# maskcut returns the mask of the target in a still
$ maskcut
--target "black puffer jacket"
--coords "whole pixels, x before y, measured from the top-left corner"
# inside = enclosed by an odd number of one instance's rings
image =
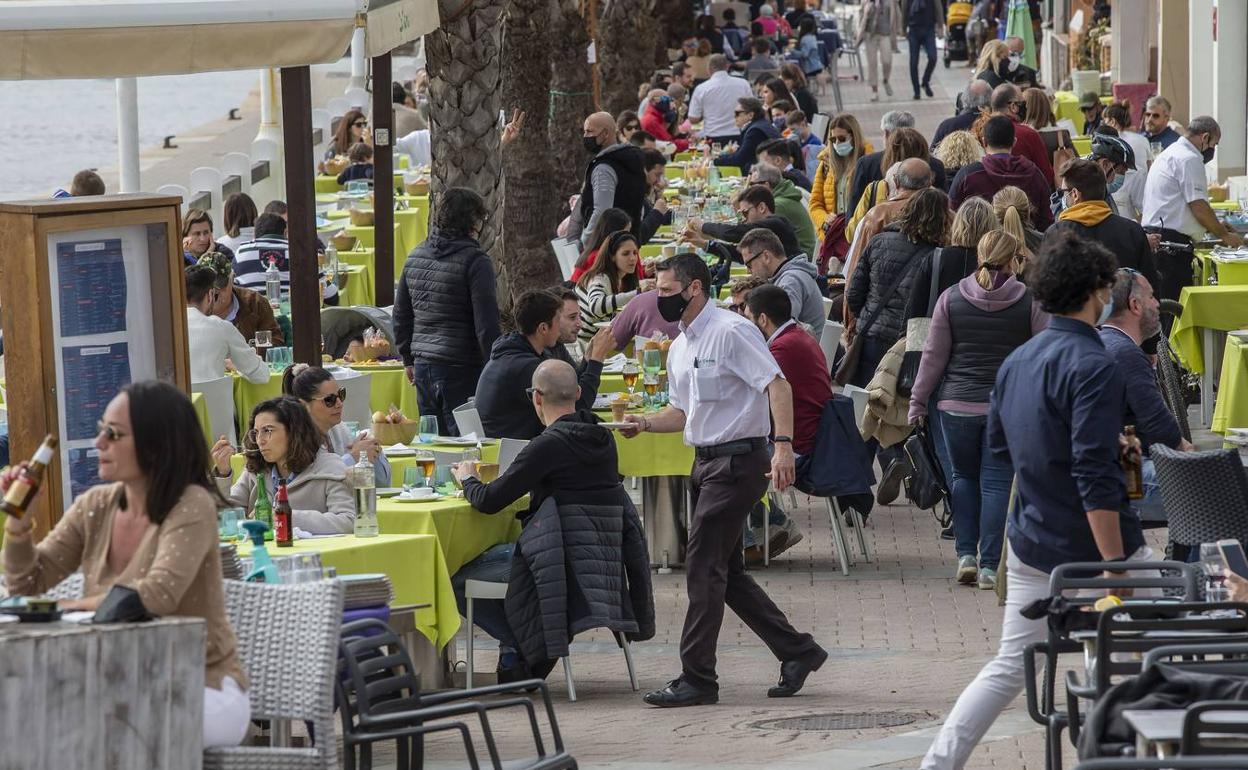
[[[450,365],[480,368],[488,357],[493,343],[500,333],[495,276],[490,259],[475,240],[467,237],[445,235],[435,228],[426,240],[415,248],[407,258],[398,286],[393,313],[395,340],[405,365],[411,365],[414,360]]]
[[[645,641],[655,635],[654,604],[645,539],[635,508],[622,487],[618,484],[610,490],[558,493],[547,499],[527,522],[515,546],[505,606],[508,621],[525,661],[532,665],[566,656],[570,640],[579,632],[599,627],[625,634],[631,641]]]
[[[907,303],[912,284],[919,265],[930,258],[935,246],[931,244],[916,244],[896,229],[896,225],[890,225],[870,241],[858,262],[847,292],[848,307],[860,323],[856,332],[891,345],[904,334]],[[884,299],[884,308],[869,327],[863,327]],[[887,298],[882,296],[904,272],[899,287]]]

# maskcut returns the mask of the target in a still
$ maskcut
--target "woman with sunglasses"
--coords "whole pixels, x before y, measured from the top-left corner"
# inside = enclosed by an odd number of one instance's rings
[[[364,452],[374,466],[376,486],[391,487],[392,470],[383,452],[380,441],[366,432],[354,435],[342,421],[346,392],[325,368],[299,363],[286,368],[282,380],[282,393],[300,400],[306,407],[315,426],[323,438],[322,446],[342,459],[348,467],[358,462],[360,452]]]
[[[204,747],[237,745],[246,733],[250,717],[248,681],[237,655],[235,636],[224,610],[223,581],[217,546],[217,508],[220,500],[207,474],[208,458],[195,412],[186,394],[168,384],[148,381],[128,385],[107,405],[95,439],[100,482],[79,495],[46,538],[34,543],[31,518],[5,517],[4,562],[8,590],[15,595],[38,595],[47,592],[75,571],[83,572],[83,598],[59,602],[62,610],[96,610],[110,590],[126,588],[147,613],[157,616],[202,618],[206,622],[203,739]],[[7,491],[22,466],[14,466],[0,478],[0,489]]]
[[[341,458],[324,448],[324,440],[304,405],[295,398],[283,396],[262,402],[252,410],[249,432],[245,435],[246,469],[232,488],[228,483],[231,476],[230,460],[234,450],[227,441],[218,441],[211,450],[217,487],[232,505],[253,510],[256,498],[256,478],[262,476],[271,496],[281,481],[285,481],[295,527],[313,535],[345,534],[353,531],[356,512],[352,492],[346,481],[347,468]]]

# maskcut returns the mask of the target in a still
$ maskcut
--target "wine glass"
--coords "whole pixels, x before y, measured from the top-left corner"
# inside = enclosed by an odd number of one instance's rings
[[[651,374],[656,375],[662,370],[662,356],[661,349],[657,348],[648,348],[643,350],[642,359],[642,365],[646,374]]]
[[[436,438],[438,431],[438,424],[436,416],[432,415],[423,415],[419,417],[418,426],[418,433],[421,443],[425,444],[430,443]]]
[[[643,386],[645,394],[646,407],[647,411],[657,411],[657,396],[659,383],[657,373],[653,373],[647,372],[643,379]]]
[[[622,378],[629,392],[630,400],[634,394],[636,382],[640,373],[639,367],[634,359],[628,359],[625,363],[622,372]]]
[[[1200,562],[1206,576],[1206,601],[1213,602],[1220,602],[1227,601],[1230,596],[1225,582],[1227,566],[1224,558],[1216,543],[1203,543],[1200,547]]]
[[[430,450],[421,449],[416,452],[415,459],[416,466],[425,478],[427,484],[431,484],[436,465],[436,457]]]

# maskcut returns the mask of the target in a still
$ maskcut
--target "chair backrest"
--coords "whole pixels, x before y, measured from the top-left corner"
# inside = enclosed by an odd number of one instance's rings
[[[1185,602],[1194,602],[1198,600],[1196,565],[1174,561],[1127,561],[1111,565],[1097,562],[1073,562],[1060,565],[1053,570],[1050,577],[1050,597],[1078,591],[1085,595],[1066,595],[1068,600],[1075,603],[1091,604],[1104,595],[1104,590],[1114,588],[1130,588],[1137,592],[1151,589],[1156,591],[1177,590],[1182,592],[1178,599]],[[1110,566],[1127,576],[1119,578],[1106,578],[1101,576],[1104,570]]]
[[[178,196],[182,199],[181,209],[185,212],[190,197],[189,192],[186,187],[174,184],[168,184],[158,187],[155,191],[156,194],[161,195]]]
[[[239,657],[250,681],[249,695],[253,719],[282,719],[311,721],[318,736],[333,736],[333,692],[337,669],[339,634],[342,619],[344,590],[340,580],[326,580],[294,584],[267,584],[225,580],[226,612],[236,636]],[[315,747],[326,770],[337,766],[336,748],[334,740],[318,740]]]
[[[551,241],[551,246],[555,253],[564,280],[569,280],[575,267],[576,261],[579,256],[579,244],[575,239],[557,238]]]
[[[210,196],[210,213],[213,218],[214,229],[218,232],[222,231],[221,224],[223,174],[219,168],[203,166],[193,169],[190,175],[190,189],[193,193],[208,192]]]
[[[1244,542],[1248,537],[1248,475],[1235,449],[1226,449],[1192,452],[1179,452],[1154,444],[1149,452],[1154,462],[1169,523],[1169,537],[1172,542],[1190,546],[1231,538]]]
[[[213,436],[207,437],[211,444],[220,436],[225,435],[231,443],[237,445],[237,437],[236,420],[232,378],[228,375],[208,381],[193,383],[191,387],[192,393],[202,393],[208,408],[209,420]]]
[[[847,383],[842,389],[842,394],[848,396],[852,399],[853,403],[856,424],[861,425],[863,417],[867,409],[869,394],[867,390]],[[825,328],[832,324],[827,324]]]
[[[250,193],[251,187],[251,159],[247,154],[240,152],[230,152],[221,157],[221,170],[225,178],[236,175],[240,180],[240,190],[244,193]],[[220,225],[222,232],[225,228],[223,221]]]
[[[1225,744],[1227,738],[1235,738],[1238,745],[1248,738],[1248,702],[1236,701],[1205,701],[1189,706],[1184,715],[1180,749],[1181,755],[1224,755],[1231,752]],[[1216,713],[1217,719],[1211,716]],[[1243,751],[1241,745],[1239,753]]]
[[[827,366],[831,372],[834,362],[839,346],[839,342],[843,333],[844,325],[834,322],[826,322],[821,333],[820,347],[825,357]]]
[[[474,432],[478,438],[485,438],[484,431],[479,414],[474,402],[470,401],[452,410],[460,436],[465,436]]]
[[[1217,643],[1190,645],[1180,643],[1153,648],[1145,655],[1142,670],[1146,670],[1156,664],[1161,663],[1184,670],[1196,671],[1221,675],[1223,674],[1248,677],[1248,643]]]
[[[822,113],[817,113],[810,119],[810,125],[812,133],[822,141],[825,137],[827,129],[831,119],[829,115]]]
[[[500,440],[500,446],[498,460],[500,475],[505,472],[512,463],[523,448],[529,444],[529,440],[522,440],[516,439],[504,438]]]
[[[1128,758],[1120,757],[1087,760],[1079,763],[1073,770],[1248,770],[1248,755],[1228,755],[1219,756],[1171,757],[1159,759],[1132,757]]]
[[[355,711],[362,727],[371,719],[384,714],[420,708],[420,678],[408,652],[392,629],[381,620],[370,618],[356,621],[343,626],[339,643],[339,656],[345,670],[340,695],[347,697],[348,711]]]
[[[372,420],[371,395],[372,373],[355,371],[350,369],[334,369],[334,377],[339,386],[347,391],[347,395],[344,405],[342,420],[349,422],[357,422],[363,426],[371,424]]]

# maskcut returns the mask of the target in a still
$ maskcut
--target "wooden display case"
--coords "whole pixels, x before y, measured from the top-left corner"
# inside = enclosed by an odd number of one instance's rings
[[[40,535],[52,527],[75,496],[97,481],[96,423],[120,387],[135,380],[159,379],[189,391],[184,264],[180,235],[180,197],[131,194],[0,203],[0,319],[4,333],[6,392],[12,461],[29,458],[47,433],[60,438],[59,451],[32,512]]]

